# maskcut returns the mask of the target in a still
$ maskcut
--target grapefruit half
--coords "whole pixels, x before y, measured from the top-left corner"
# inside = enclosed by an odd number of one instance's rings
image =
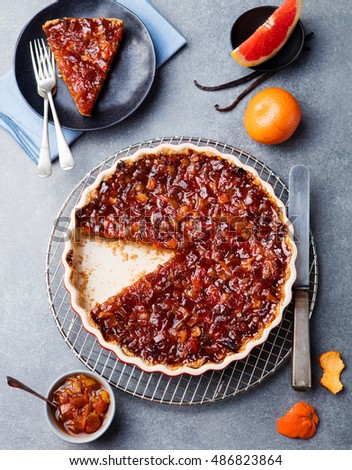
[[[301,13],[303,0],[285,0],[283,4],[245,41],[232,52],[232,56],[239,64],[247,67],[251,67],[259,65],[273,57],[285,44],[293,31],[300,17]]]

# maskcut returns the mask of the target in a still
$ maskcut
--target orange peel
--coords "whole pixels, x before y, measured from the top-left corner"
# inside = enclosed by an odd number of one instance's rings
[[[282,417],[277,422],[277,432],[287,437],[294,438],[309,439],[314,436],[317,427],[319,423],[319,417],[315,411],[314,407],[302,401],[297,403]]]
[[[345,366],[344,362],[342,360],[339,352],[335,351],[327,351],[321,355],[319,360],[321,368],[323,369],[323,374],[320,380],[321,384],[334,394],[340,393],[343,389],[343,385],[340,379],[341,374]]]

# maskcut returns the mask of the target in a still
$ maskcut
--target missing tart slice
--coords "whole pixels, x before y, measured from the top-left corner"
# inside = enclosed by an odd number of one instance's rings
[[[47,37],[48,43],[52,51],[61,74],[80,113],[85,116],[90,116],[93,108],[122,39],[124,23],[122,20],[114,18],[64,18],[47,21],[42,27]]]

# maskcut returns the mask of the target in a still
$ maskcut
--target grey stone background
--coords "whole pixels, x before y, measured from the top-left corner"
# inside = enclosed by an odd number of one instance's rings
[[[352,392],[351,371],[351,221],[352,217],[351,108],[351,21],[349,0],[340,0],[332,5],[328,0],[306,0],[301,17],[307,32],[315,31],[310,51],[302,56],[294,66],[278,74],[260,87],[279,86],[293,93],[301,105],[303,119],[292,140],[278,146],[263,146],[252,141],[243,128],[243,117],[248,97],[231,113],[218,113],[213,108],[214,103],[229,104],[239,90],[227,90],[217,94],[201,92],[194,87],[193,79],[214,85],[244,75],[245,71],[230,56],[229,34],[233,21],[245,10],[256,6],[280,2],[220,0],[154,0],[155,7],[187,38],[187,45],[158,71],[151,92],[139,110],[119,125],[100,131],[86,133],[71,147],[78,163],[73,171],[63,173],[56,162],[51,179],[38,179],[32,162],[5,131],[0,130],[1,146],[0,170],[1,212],[0,257],[1,261],[0,356],[0,449],[73,449],[77,447],[60,441],[48,430],[41,402],[22,392],[7,388],[4,375],[12,375],[43,392],[59,374],[83,366],[65,344],[55,325],[48,306],[44,276],[46,247],[53,222],[63,202],[71,190],[90,168],[119,149],[144,139],[173,135],[202,136],[232,144],[254,155],[268,165],[287,182],[290,166],[302,162],[310,168],[312,185],[312,229],[316,237],[319,258],[320,282],[318,301],[311,324],[313,375],[314,386],[310,392],[297,393],[290,387],[290,364],[286,364],[269,380],[249,392],[222,402],[206,406],[176,407],[151,403],[116,391],[117,409],[115,422],[107,434],[88,447],[96,449],[351,449]],[[12,66],[16,40],[25,23],[50,2],[45,0],[2,0],[0,8],[0,75],[6,73]],[[308,441],[288,439],[276,433],[276,420],[300,399],[315,405],[321,421],[316,436]],[[319,355],[330,348],[340,351],[346,363],[342,378],[346,389],[336,397],[320,385]]]

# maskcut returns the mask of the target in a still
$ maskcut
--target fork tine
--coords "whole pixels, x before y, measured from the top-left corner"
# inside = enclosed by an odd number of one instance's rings
[[[44,41],[44,39],[41,39],[42,45],[42,49],[44,50],[46,61],[46,65],[48,69],[48,72],[49,76],[53,76],[54,74],[54,69],[52,65],[52,54],[50,48],[47,47]]]
[[[44,56],[45,50],[45,48],[44,47],[44,51],[39,39],[37,41],[38,47],[40,54],[40,60],[43,72],[43,76],[44,78],[48,78],[49,74],[46,57]]]
[[[42,63],[39,50],[38,49],[38,45],[36,40],[34,40],[34,48],[36,57],[37,67],[37,71],[39,79],[45,78],[44,77],[44,73],[42,67]]]
[[[46,67],[49,75],[50,75],[51,69],[50,58],[48,54],[47,47],[43,39],[41,39],[41,51],[42,49],[45,65]]]
[[[54,77],[55,75],[55,58],[53,54],[51,54],[51,59],[52,59],[51,63]]]
[[[36,81],[40,80],[39,79],[37,68],[36,60],[35,59],[33,49],[32,43],[31,40],[29,44],[30,46],[30,51],[32,63],[33,69],[35,76]]]

